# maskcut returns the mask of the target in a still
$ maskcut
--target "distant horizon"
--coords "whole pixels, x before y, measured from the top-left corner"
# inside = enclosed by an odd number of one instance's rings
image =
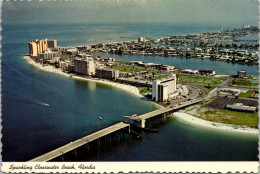
[[[248,25],[256,27],[260,27],[260,25],[258,24],[253,24],[245,23],[241,25],[242,24],[234,24],[230,25],[226,24],[227,25],[214,24],[196,23],[179,23],[161,22],[95,22],[97,23],[93,22],[46,22],[42,23],[38,22],[28,22],[18,23],[6,22],[2,21],[2,25],[65,25],[76,24],[80,24],[85,25],[83,24],[90,25],[127,25],[142,24],[147,25],[162,24],[167,25],[186,26],[194,26],[213,27],[220,27],[220,30],[222,27],[229,28],[242,28],[244,24],[245,25]]]
[[[194,25],[217,26],[242,26],[246,24],[257,26],[259,21],[258,17],[259,15],[258,9],[259,1],[253,1],[242,0],[216,1],[194,0],[175,0],[153,1],[146,0],[134,1],[119,0],[117,1],[81,1],[73,2],[69,1],[65,2],[55,1],[33,1],[2,1],[2,24],[12,24],[16,23],[33,24],[45,23],[56,24],[76,24],[80,23],[97,24],[117,24],[140,23],[166,23],[180,25],[185,25],[189,24]]]

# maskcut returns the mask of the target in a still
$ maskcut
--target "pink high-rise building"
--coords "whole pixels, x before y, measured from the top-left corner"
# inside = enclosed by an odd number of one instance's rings
[[[32,42],[34,41],[30,42],[29,43],[29,50],[30,54],[28,54],[32,57],[34,57],[38,55],[37,46],[36,42]]]
[[[35,39],[34,41],[29,42],[29,49],[30,55],[31,57],[36,56],[40,53],[42,53],[47,50],[47,39],[45,40],[41,39],[43,40],[39,40]]]

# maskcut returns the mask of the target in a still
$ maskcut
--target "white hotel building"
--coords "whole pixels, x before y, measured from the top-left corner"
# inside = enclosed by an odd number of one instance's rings
[[[85,58],[75,58],[74,61],[74,72],[79,73],[77,74],[90,75],[95,75],[96,68],[95,65],[94,61],[92,57],[89,57]]]
[[[154,101],[167,101],[167,99],[169,99],[173,97],[176,91],[176,80],[177,82],[176,74],[172,74],[171,77],[164,79],[158,80],[154,80],[152,83],[152,98],[156,100]]]

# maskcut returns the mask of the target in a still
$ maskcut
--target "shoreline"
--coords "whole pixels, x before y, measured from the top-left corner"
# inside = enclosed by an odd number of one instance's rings
[[[72,75],[72,76],[62,71],[61,70],[49,65],[42,66],[42,65],[36,62],[31,58],[28,56],[23,56],[23,57],[29,64],[34,66],[34,67],[43,71],[45,71],[62,75],[75,79],[82,80],[99,83],[109,85],[129,93],[136,96],[136,97],[141,98],[143,97],[140,93],[138,88],[134,86],[122,84],[117,83],[105,80],[105,79],[100,80],[96,79],[93,79],[80,77],[76,75]],[[158,107],[159,108],[161,108],[164,107],[156,103],[152,102],[150,103],[152,103]]]
[[[232,125],[221,123],[213,122],[201,119],[186,113],[180,112],[179,111],[174,113],[173,112],[172,116],[182,122],[194,125],[195,126],[202,126],[202,127],[215,129],[223,131],[230,131],[236,133],[251,134],[255,135],[259,133],[259,129],[253,129],[248,127],[242,128],[241,126],[237,125]],[[70,75],[66,73],[61,71],[61,70],[49,65],[42,66],[41,64],[37,63],[32,59],[28,56],[23,56],[23,57],[28,63],[41,70],[58,74],[66,76],[72,78],[82,80],[90,81],[98,83],[100,83],[112,86],[124,91],[132,94],[139,98],[143,97],[140,93],[138,88],[135,87],[130,85],[120,84],[117,83],[104,80],[91,79],[87,78],[80,77],[76,75],[70,76]],[[159,108],[163,108],[164,107],[154,102],[150,102],[152,103]],[[236,126],[238,128],[233,128]]]
[[[210,121],[201,119],[186,113],[179,111],[172,114],[173,117],[184,123],[186,123],[190,124],[194,126],[198,126],[206,128],[213,129],[221,131],[226,131],[236,133],[240,133],[252,135],[258,135],[260,130],[251,128],[245,126],[235,125],[220,123]]]
[[[116,83],[104,80],[100,80],[87,78],[80,77],[76,75],[72,75],[72,76],[62,71],[62,70],[49,65],[42,66],[42,65],[36,62],[28,56],[23,56],[23,57],[28,63],[32,65],[38,69],[45,71],[54,73],[66,76],[72,78],[76,79],[90,81],[105,84],[110,85],[114,87],[120,88],[120,89],[135,95],[139,98],[144,97],[139,93],[139,89],[133,86]]]

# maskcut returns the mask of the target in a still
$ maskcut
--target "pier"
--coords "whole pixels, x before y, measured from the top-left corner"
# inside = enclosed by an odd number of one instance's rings
[[[118,123],[103,129],[91,134],[79,139],[69,143],[61,147],[42,155],[31,160],[28,161],[31,162],[46,162],[51,160],[57,157],[62,156],[66,153],[75,150],[80,147],[84,145],[86,145],[96,140],[100,140],[101,138],[114,133],[121,130],[127,129],[128,133],[130,133],[130,125],[122,122]]]
[[[147,121],[158,118],[164,118],[169,115],[170,115],[174,112],[181,109],[198,103],[204,100],[203,98],[200,98],[196,99],[188,101],[185,102],[180,105],[172,106],[174,107],[163,108],[137,116],[138,115],[129,116],[125,116],[123,117],[134,121],[136,126],[138,127],[145,128],[145,125]]]

